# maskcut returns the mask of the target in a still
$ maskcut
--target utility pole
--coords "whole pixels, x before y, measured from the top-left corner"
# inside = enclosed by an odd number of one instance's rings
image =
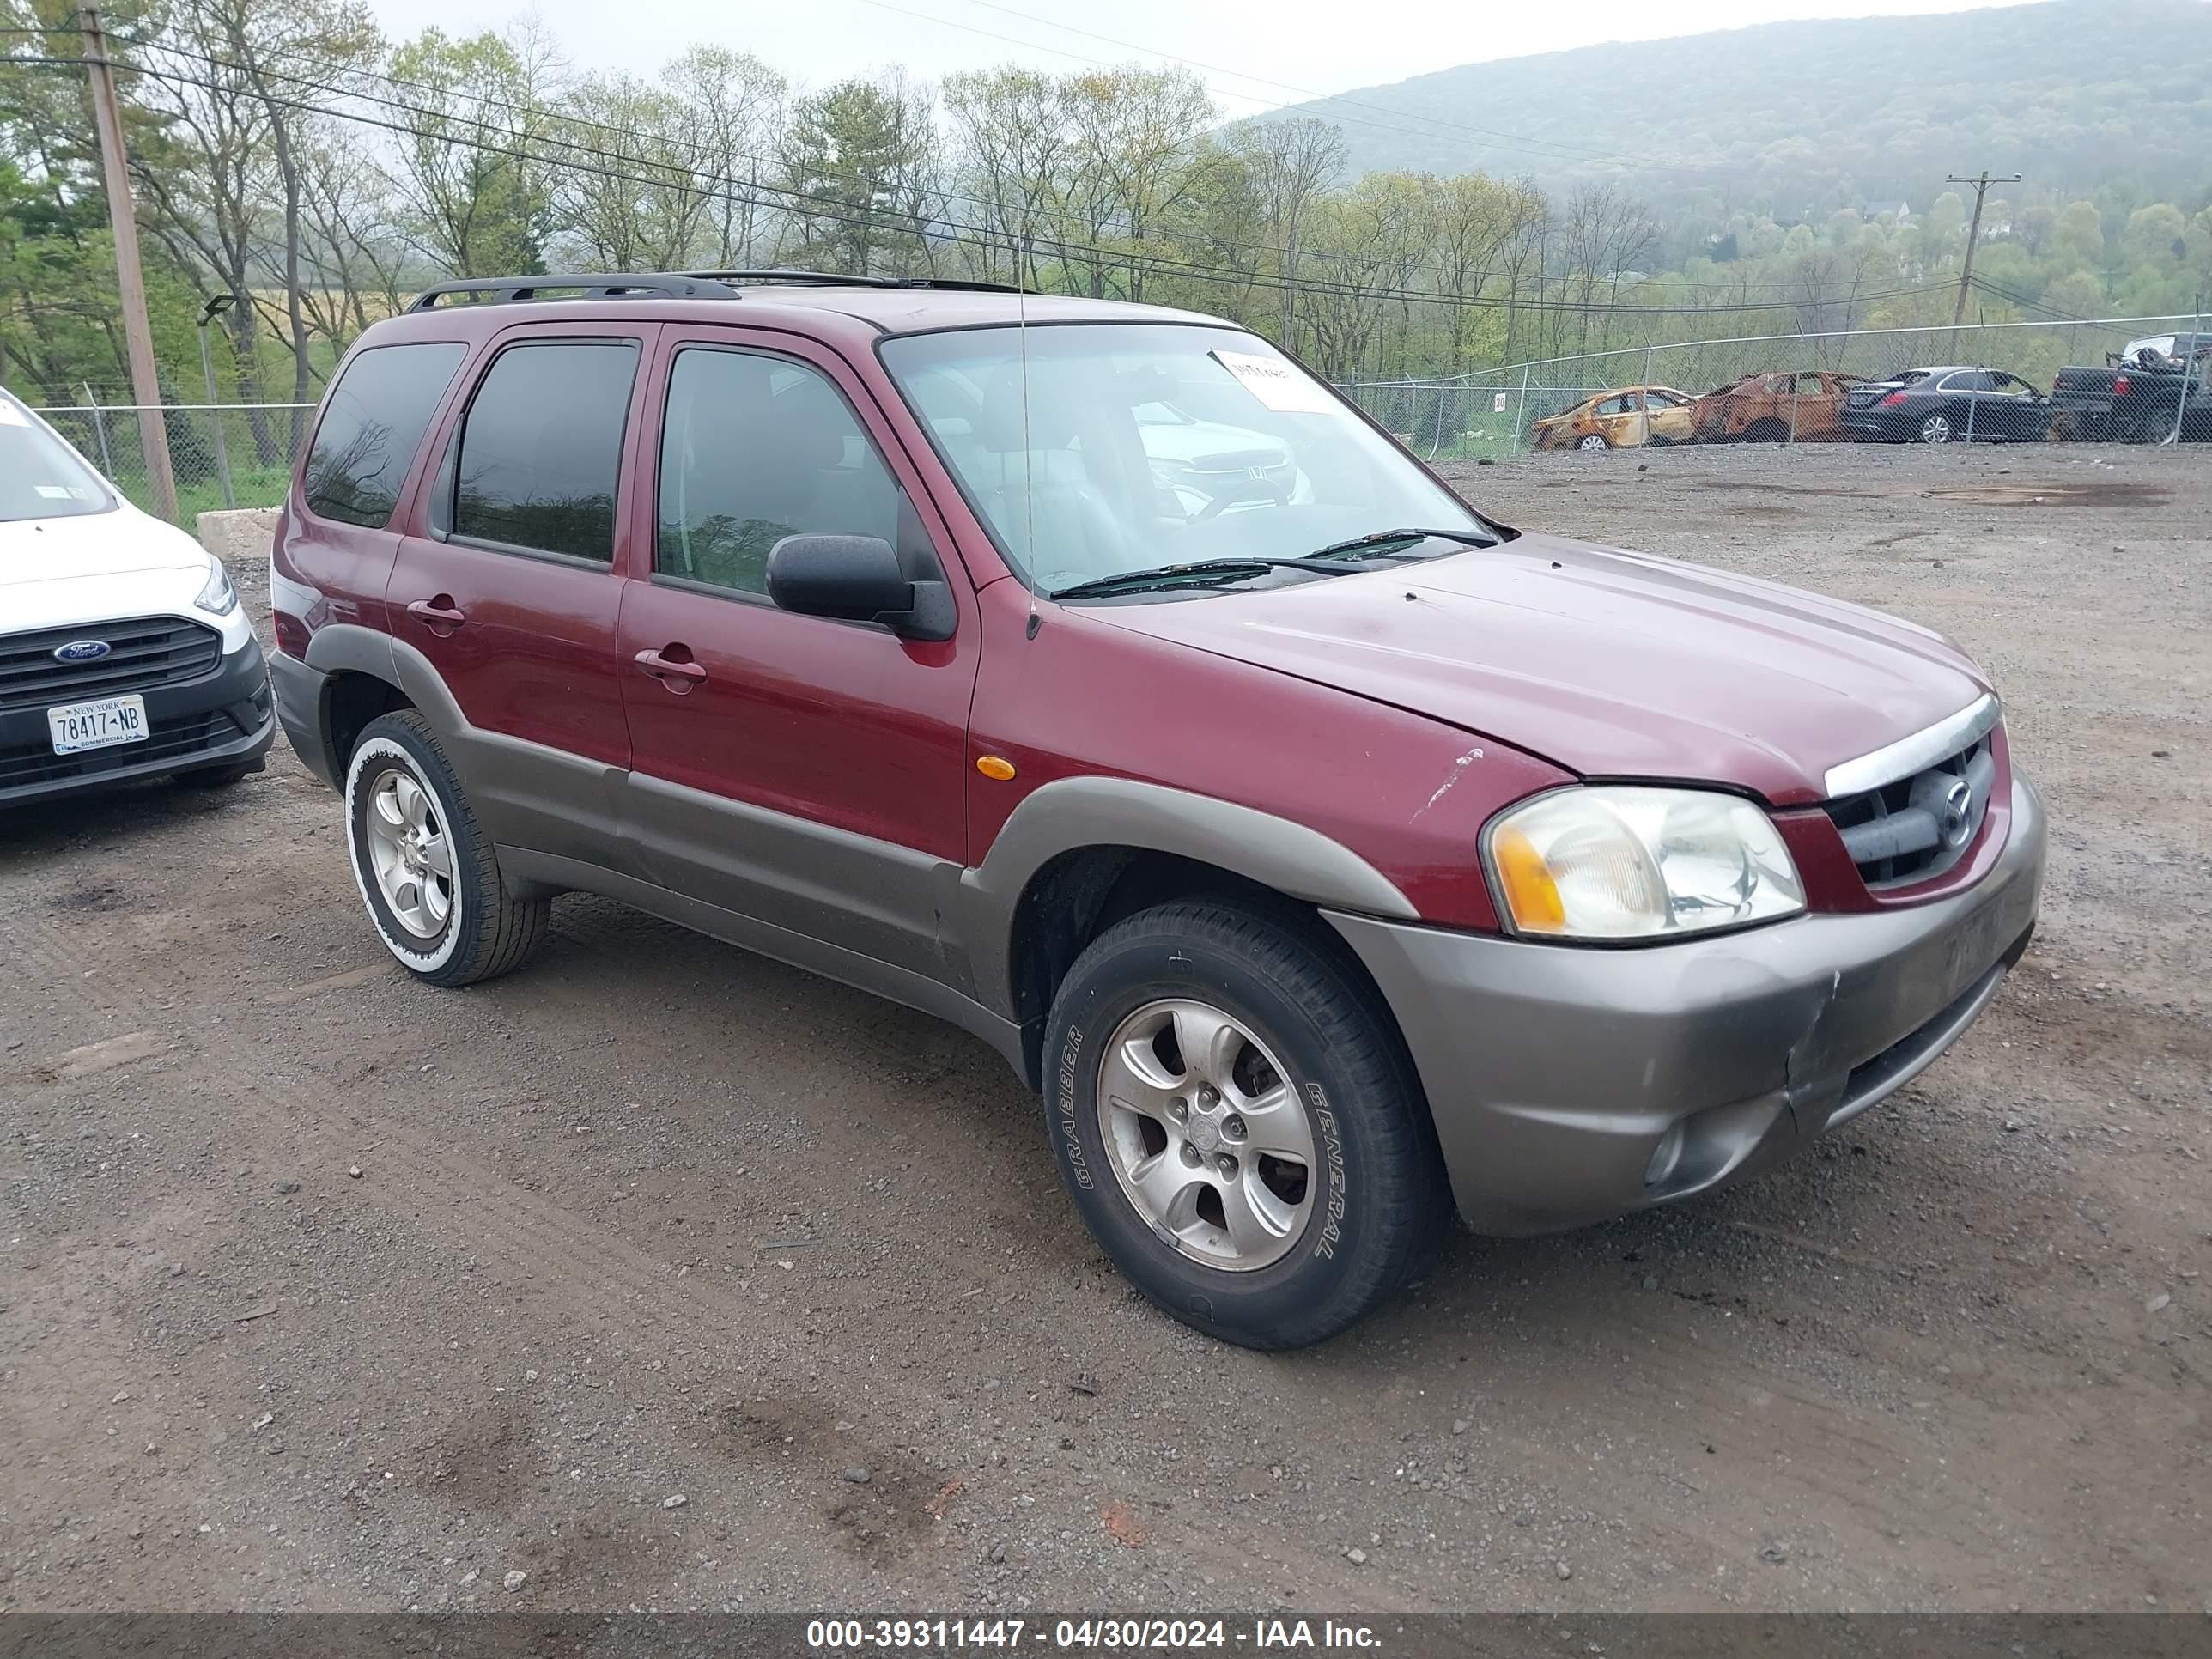
[[[134,401],[137,405],[146,475],[157,514],[173,524],[178,515],[176,492],[148,315],[123,131],[108,47],[97,7],[86,6],[80,12],[112,237]]]
[[[1946,182],[1974,185],[1976,191],[1976,200],[1972,217],[1962,273],[1954,309],[1954,331],[1960,327],[1971,280],[1972,264],[1983,216],[1986,191],[1992,184],[1999,182],[2017,183],[2022,180],[2021,173],[1995,178],[1985,169],[1977,178],[1950,174]]]

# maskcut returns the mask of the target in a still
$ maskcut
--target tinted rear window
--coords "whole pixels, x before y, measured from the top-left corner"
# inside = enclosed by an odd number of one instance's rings
[[[486,374],[465,417],[460,442],[453,527],[458,536],[605,562],[611,562],[617,477],[638,353],[634,343],[523,343],[503,350]]]
[[[440,343],[375,347],[359,353],[348,366],[331,394],[308,457],[302,483],[309,510],[324,518],[369,527],[386,526],[425,429],[466,353],[465,345]]]

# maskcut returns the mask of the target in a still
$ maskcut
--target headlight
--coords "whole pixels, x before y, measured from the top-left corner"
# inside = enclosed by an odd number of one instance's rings
[[[212,568],[207,581],[193,602],[196,607],[216,616],[227,615],[236,609],[238,603],[237,596],[225,567],[220,560],[211,560]]]
[[[1771,920],[1804,909],[1803,885],[1770,817],[1748,801],[1716,792],[1633,787],[1593,787],[1560,790],[1503,814],[1492,823],[1484,842],[1491,876],[1514,931],[1522,934],[1595,941],[1648,939]]]

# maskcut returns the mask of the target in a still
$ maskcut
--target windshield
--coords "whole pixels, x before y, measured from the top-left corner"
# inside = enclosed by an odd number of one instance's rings
[[[1367,532],[1407,525],[1480,532],[1482,521],[1316,380],[1255,336],[1190,324],[1042,325],[1022,331],[1011,325],[898,337],[880,346],[884,362],[1002,552],[1032,586],[1050,592],[1123,572],[1224,558],[1293,558]]]
[[[0,394],[0,520],[17,521],[95,514],[112,509],[112,497],[105,483],[72,450],[14,399]]]

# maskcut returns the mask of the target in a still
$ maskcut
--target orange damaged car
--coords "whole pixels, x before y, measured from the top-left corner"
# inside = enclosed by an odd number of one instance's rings
[[[1697,442],[1844,441],[1854,437],[1840,423],[1850,386],[1859,383],[1859,377],[1827,371],[1784,371],[1750,374],[1697,398],[1692,410]]]
[[[1694,438],[1692,395],[1668,386],[1651,386],[1602,391],[1563,413],[1533,423],[1533,446],[1538,448],[1594,450],[1691,442]]]

